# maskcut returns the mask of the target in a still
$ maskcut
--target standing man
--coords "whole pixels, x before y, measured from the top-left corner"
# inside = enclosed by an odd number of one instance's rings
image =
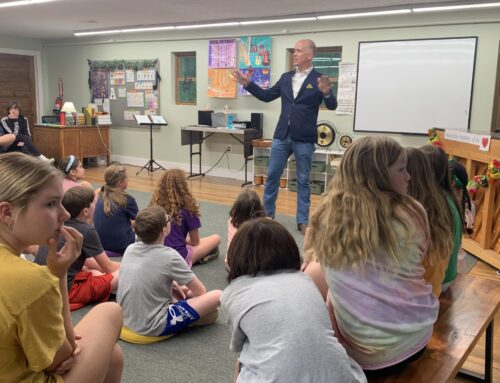
[[[337,106],[337,101],[331,91],[331,85],[327,76],[321,74],[313,68],[312,62],[317,50],[315,43],[311,40],[307,39],[296,42],[293,54],[294,71],[284,73],[276,84],[267,90],[263,89],[250,80],[254,71],[250,68],[246,75],[238,71],[233,71],[234,78],[250,93],[263,102],[269,102],[281,97],[282,104],[280,117],[274,134],[268,168],[268,177],[265,185],[264,200],[264,206],[268,215],[274,218],[275,212],[275,205],[278,194],[279,180],[286,166],[289,156],[293,153],[296,160],[297,184],[297,207],[296,218],[298,230],[304,234],[308,224],[310,201],[309,177],[311,168],[313,152],[317,134],[316,130],[319,107],[324,99],[327,109],[335,110]]]

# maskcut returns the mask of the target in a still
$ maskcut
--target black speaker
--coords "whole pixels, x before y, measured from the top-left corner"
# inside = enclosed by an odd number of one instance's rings
[[[263,128],[263,113],[251,113],[251,128],[259,130],[262,130]]]
[[[198,125],[205,125],[212,126],[211,114],[213,113],[213,110],[199,110],[198,113]]]

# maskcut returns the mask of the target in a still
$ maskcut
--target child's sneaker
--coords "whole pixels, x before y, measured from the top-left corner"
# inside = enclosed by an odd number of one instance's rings
[[[198,263],[201,264],[205,264],[216,259],[219,255],[219,246],[218,246],[211,251],[204,257],[199,260]]]

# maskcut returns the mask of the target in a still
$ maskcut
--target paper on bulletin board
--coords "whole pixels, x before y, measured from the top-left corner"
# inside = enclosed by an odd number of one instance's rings
[[[145,90],[144,94],[145,102],[145,107],[149,109],[158,109],[158,95],[156,91],[149,90]]]
[[[341,115],[350,115],[354,114],[355,102],[356,89],[357,73],[357,65],[354,63],[339,63],[339,75],[338,84],[337,99],[338,105],[336,110],[336,114]]]
[[[124,87],[119,87],[118,90],[118,97],[121,98],[125,98],[127,95],[127,89]]]
[[[153,89],[153,82],[149,81],[139,81],[135,82],[135,89],[138,90],[149,90]]]
[[[238,39],[238,68],[248,68],[250,65],[254,68],[270,68],[271,62],[271,36],[245,36]]]
[[[122,70],[118,70],[110,72],[110,85],[124,85],[125,83],[125,72]]]
[[[124,120],[128,120],[127,121],[131,120],[135,120],[134,115],[136,115],[140,114],[140,111],[136,110],[124,110]]]
[[[144,92],[139,92],[131,90],[127,91],[127,106],[130,107],[136,107],[143,108],[144,106]]]
[[[109,99],[111,100],[115,100],[117,99],[116,95],[115,88],[110,88],[110,94]]]
[[[207,96],[211,97],[224,98],[236,98],[236,83],[234,79],[231,74],[231,69],[208,69],[208,87]]]
[[[125,73],[126,73],[126,82],[131,83],[135,82],[135,78],[134,71],[133,69],[127,69]]]
[[[236,60],[237,44],[235,39],[225,39],[221,40],[209,40],[209,49],[208,66],[213,69],[218,68],[236,68]]]
[[[156,79],[156,71],[153,69],[149,69],[145,70],[138,70],[137,72],[137,76],[136,80],[139,81],[155,81]]]
[[[270,69],[266,68],[255,68],[252,78],[252,81],[260,87],[264,89],[268,89],[270,85]],[[238,84],[238,95],[250,95],[250,93],[240,84]],[[240,69],[240,73],[241,71],[245,76],[249,69]]]
[[[102,100],[102,108],[103,112],[110,113],[110,99],[108,98]]]
[[[108,71],[103,69],[98,69],[100,70],[95,70],[91,72],[92,94],[92,99],[100,99],[109,97],[109,78]]]
[[[154,109],[146,109],[144,112],[144,114],[148,116],[152,116],[157,115],[157,111]]]

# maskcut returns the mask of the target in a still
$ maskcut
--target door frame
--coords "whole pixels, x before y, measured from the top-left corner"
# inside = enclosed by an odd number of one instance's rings
[[[17,55],[30,56],[34,57],[35,73],[35,84],[36,104],[37,116],[39,120],[32,123],[39,123],[41,120],[41,116],[43,115],[44,107],[43,87],[42,66],[41,51],[24,50],[4,48],[0,47],[0,53]]]

